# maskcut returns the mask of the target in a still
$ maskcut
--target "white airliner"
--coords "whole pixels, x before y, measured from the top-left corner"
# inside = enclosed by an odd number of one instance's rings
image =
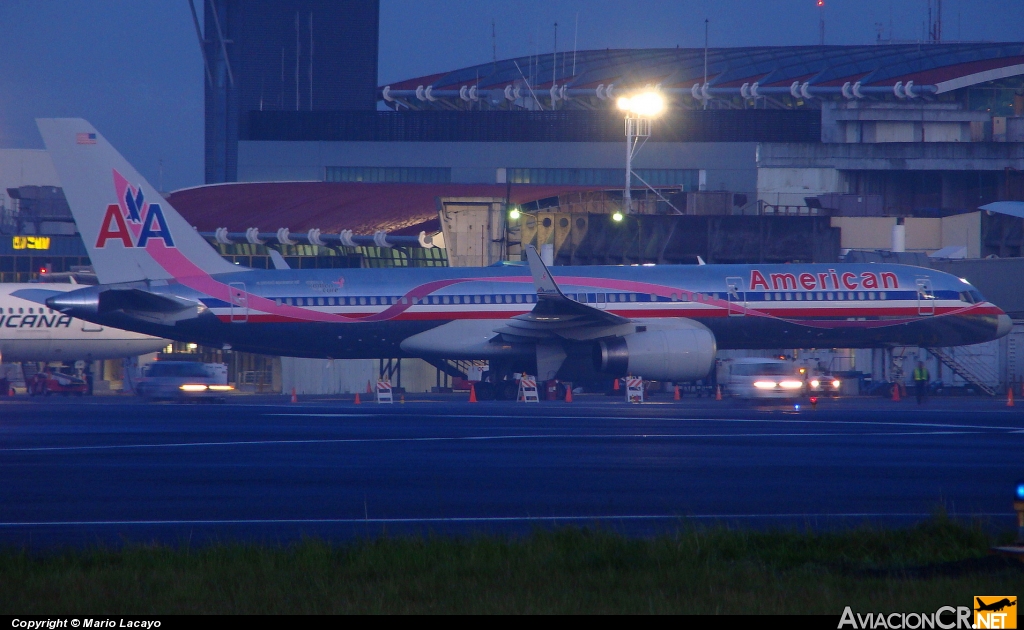
[[[82,289],[82,284],[0,284],[0,360],[7,362],[100,360],[124,358],[154,352],[167,345],[168,341],[155,337],[86,322],[30,301],[15,297],[12,293],[19,290],[44,288],[51,291],[68,291]]]

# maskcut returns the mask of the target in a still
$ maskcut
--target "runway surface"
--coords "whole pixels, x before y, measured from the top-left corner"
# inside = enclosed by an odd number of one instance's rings
[[[290,405],[282,399],[249,400],[247,404],[207,405],[142,404],[132,400],[0,401],[0,544],[37,548],[122,542],[291,541],[306,535],[341,540],[357,536],[414,533],[524,532],[554,525],[599,526],[637,536],[671,529],[688,520],[758,527],[843,527],[866,522],[893,525],[923,520],[940,505],[959,515],[979,516],[1006,530],[1015,525],[1011,506],[1013,483],[1024,475],[1024,414],[991,399],[931,400],[926,408],[880,400],[824,401],[816,411],[787,405],[767,407],[703,400],[633,406],[587,396],[574,404],[465,403],[460,400],[354,406],[348,398]]]

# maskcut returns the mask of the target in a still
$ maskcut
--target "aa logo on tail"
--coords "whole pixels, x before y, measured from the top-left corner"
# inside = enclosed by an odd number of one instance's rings
[[[134,187],[115,169],[113,175],[118,202],[108,206],[101,224],[95,247],[104,249],[109,241],[117,241],[127,248],[145,248],[150,241],[160,239],[166,247],[174,247],[174,243],[160,204],[146,202],[141,186]]]

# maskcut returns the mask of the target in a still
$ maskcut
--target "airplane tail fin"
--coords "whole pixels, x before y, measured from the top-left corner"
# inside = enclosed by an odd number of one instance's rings
[[[81,119],[38,119],[37,124],[53,162],[74,218],[100,283],[109,284],[148,280],[163,280],[239,271],[238,267],[224,260],[120,154],[115,148],[86,121]]]

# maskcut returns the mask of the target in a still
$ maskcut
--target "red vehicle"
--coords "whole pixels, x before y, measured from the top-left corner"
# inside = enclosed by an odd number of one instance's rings
[[[31,377],[27,383],[28,393],[33,396],[40,395],[47,396],[55,394],[83,396],[87,391],[87,384],[84,380],[68,375],[57,372],[40,372]]]

